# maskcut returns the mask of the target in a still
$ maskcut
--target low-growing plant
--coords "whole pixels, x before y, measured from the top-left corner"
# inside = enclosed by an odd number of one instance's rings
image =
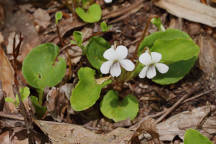
[[[20,88],[19,91],[21,98],[22,101],[26,100],[30,94],[30,91],[28,87],[22,87],[24,88]],[[20,102],[18,96],[18,94],[16,94],[16,98],[15,99],[10,97],[6,97],[5,100],[5,102],[12,103],[17,107],[18,107]]]
[[[101,91],[106,88],[105,94],[100,103],[100,109],[103,115],[116,122],[128,119],[133,119],[137,116],[139,109],[138,99],[132,94],[121,95],[121,88],[124,83],[138,76],[143,79],[147,78],[160,85],[166,85],[175,83],[184,78],[194,65],[199,53],[199,48],[193,41],[187,33],[174,29],[165,29],[160,20],[156,18],[151,21],[160,30],[151,34],[143,39],[134,54],[136,59],[131,60],[127,58],[128,54],[128,48],[122,45],[112,45],[102,37],[98,36],[95,36],[91,38],[86,46],[83,45],[82,33],[74,30],[72,44],[81,47],[83,51],[83,55],[86,56],[93,69],[89,67],[81,67],[78,71],[78,76],[79,80],[72,92],[70,99],[71,107],[76,111],[81,111],[86,110],[93,106],[99,99],[101,95]],[[58,57],[59,49],[56,45],[49,43],[40,45],[32,50],[24,60],[22,70],[24,77],[28,83],[28,84],[37,89],[40,97],[31,97],[32,102],[38,111],[44,112],[45,108],[42,106],[43,98],[43,91],[45,87],[51,87],[57,85],[63,79],[66,69],[66,61],[60,57]],[[91,5],[87,13],[80,9],[81,14],[83,18],[89,18],[95,13]],[[108,31],[109,27],[104,21],[101,25],[102,32]],[[108,89],[107,85],[113,85]],[[62,16],[57,16],[57,20]],[[92,22],[97,19],[87,21]],[[109,75],[104,78],[103,75]],[[94,7],[98,7],[95,4]]]

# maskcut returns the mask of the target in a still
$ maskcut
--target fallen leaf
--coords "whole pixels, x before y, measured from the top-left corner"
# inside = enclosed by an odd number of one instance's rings
[[[35,120],[35,122],[40,128],[44,133],[48,134],[48,136],[53,144],[76,144],[74,143],[85,144],[128,144],[128,143],[133,135],[134,132],[128,130],[124,128],[118,128],[109,133],[105,134],[95,134],[95,133],[80,126],[72,124],[61,123],[45,121]]]
[[[191,128],[196,128],[206,115],[210,112],[210,108],[214,108],[214,106],[204,106],[191,110],[193,111],[185,111],[171,117],[163,122],[162,122],[157,125],[158,132],[160,136],[160,140],[163,141],[172,141],[175,136],[177,135],[183,139],[184,134],[186,129]],[[215,116],[210,116],[205,122],[202,127],[202,129],[201,131],[204,135],[209,136],[210,134],[214,134],[216,131],[216,125]]]
[[[3,144],[10,144],[9,131],[7,131],[3,133],[0,135],[0,143]]]
[[[47,12],[47,11],[44,10],[40,8],[39,8],[34,12],[33,16],[34,18],[34,22],[38,25],[43,29],[45,29],[49,26],[51,18]]]
[[[212,27],[216,27],[216,9],[209,6],[196,1],[190,0],[160,0],[156,2],[155,1],[155,5],[161,8],[165,9],[170,13],[178,17],[186,19],[190,21],[201,23]]]
[[[205,37],[201,36],[198,39],[198,43],[200,47],[199,62],[201,70],[209,77],[210,77],[214,76],[216,79],[215,75],[216,73],[216,41],[212,38],[208,36],[209,37]]]
[[[15,99],[14,93],[13,92],[14,76],[14,71],[9,61],[2,48],[0,46],[0,80],[2,83],[2,88],[3,90],[6,94],[6,96],[11,98]],[[11,103],[5,103],[5,110],[8,112],[12,112],[10,113],[17,112],[15,105]]]

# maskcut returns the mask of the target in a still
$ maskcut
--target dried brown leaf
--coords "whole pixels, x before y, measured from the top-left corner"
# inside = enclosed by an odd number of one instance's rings
[[[201,23],[212,27],[216,27],[216,9],[213,8],[209,6],[196,1],[190,0],[160,0],[156,2],[155,1],[155,5],[161,8],[165,9],[170,13],[178,17],[182,18],[195,22]]]
[[[73,144],[71,143],[87,144],[128,144],[128,143],[133,135],[134,132],[130,131],[127,129],[122,128],[118,128],[107,134],[96,134],[86,129],[81,126],[76,125],[72,124],[60,123],[45,121],[43,121],[35,120],[35,122],[41,129],[44,133],[48,134],[49,137],[53,144]]]
[[[0,80],[2,83],[2,88],[3,90],[6,94],[6,96],[11,98],[15,99],[14,93],[13,92],[14,76],[14,71],[9,61],[2,48],[0,46]],[[5,103],[5,110],[12,113],[15,112],[17,112],[16,107],[15,108],[14,104],[10,103]]]
[[[163,122],[159,123],[157,126],[158,132],[160,136],[160,140],[163,141],[172,141],[175,136],[177,135],[183,139],[184,134],[186,129],[191,128],[196,128],[202,120],[210,111],[213,106],[204,106],[191,110],[193,111],[185,111],[183,112],[173,116]],[[216,132],[216,121],[212,119],[215,119],[216,118],[212,116],[208,118],[207,118],[202,127],[201,133],[202,131],[203,133],[203,134],[207,136]]]

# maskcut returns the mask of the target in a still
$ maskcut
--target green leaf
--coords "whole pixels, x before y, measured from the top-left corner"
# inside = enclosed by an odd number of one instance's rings
[[[13,98],[9,97],[6,97],[5,100],[5,102],[11,103],[15,104],[16,102]]]
[[[21,95],[21,100],[23,101],[28,98],[29,94],[30,96],[30,91],[28,87],[23,87],[19,89],[20,97]],[[19,106],[20,101],[19,100],[18,94],[16,94],[16,106]]]
[[[177,39],[173,40],[158,40],[156,41],[151,49],[151,51],[158,52],[162,54],[162,59],[160,62],[167,64],[168,64],[169,68],[168,72],[164,74],[157,73],[157,76],[152,80],[155,82],[159,84],[164,85],[175,83],[182,79],[191,69],[194,65],[196,60],[197,60],[199,52],[199,48],[193,41],[184,39]]]
[[[28,98],[29,94],[30,96],[30,91],[28,87],[23,87],[25,88],[20,88],[20,93],[22,101],[23,101]]]
[[[110,28],[112,26],[108,26],[106,22],[104,20],[102,23],[101,21],[100,27],[102,32],[107,32]]]
[[[30,98],[33,106],[34,106],[37,116],[41,118],[42,116],[43,118],[43,114],[44,115],[46,111],[46,107],[44,106],[42,106],[39,104],[38,97],[32,96]]]
[[[95,71],[93,69],[87,67],[83,68],[80,68],[78,72],[79,81],[78,83],[72,91],[72,94],[70,98],[71,105],[74,111],[82,111],[87,109],[94,105],[99,98],[100,97],[101,89],[111,82],[111,80],[108,80],[104,82],[101,84],[97,84],[97,83],[94,76],[95,75]]]
[[[138,112],[139,108],[137,99],[133,95],[129,95],[124,98],[123,100],[119,100],[119,98],[117,92],[110,90],[104,97],[100,104],[100,109],[104,116],[105,116],[110,119],[114,120],[116,122],[128,119],[132,119],[131,120],[135,118]]]
[[[186,132],[184,136],[184,144],[213,144],[208,138],[202,135],[199,131],[191,129],[187,129],[189,130],[186,130]]]
[[[179,30],[175,29],[167,29],[165,32],[161,31],[160,32],[156,32],[146,37],[145,38],[141,43],[139,47],[138,55],[139,55],[144,52],[144,48],[146,47],[151,48],[153,45],[155,41],[160,39],[163,40],[167,40],[178,39],[180,38],[185,39],[192,40],[188,34]]]
[[[161,18],[153,18],[152,20],[151,18],[151,23],[155,25],[160,31],[165,31],[165,29],[160,19]]]
[[[84,22],[91,23],[98,22],[101,18],[102,12],[101,8],[99,4],[92,4],[87,11],[86,13],[84,9],[79,7],[75,10],[77,14]]]
[[[61,11],[57,12],[56,12],[55,16],[56,24],[58,24],[58,23],[62,18],[63,15]]]
[[[82,33],[78,31],[74,31],[73,33],[73,37],[76,42],[77,45],[80,46],[81,46],[83,41],[82,38]]]
[[[102,63],[106,61],[103,56],[104,51],[111,47],[109,43],[106,40],[101,37],[94,37],[92,38],[91,38],[86,48],[87,48],[87,52],[86,53],[88,60],[93,67],[97,69],[100,69],[100,67],[102,64]]]
[[[55,45],[51,43],[45,43],[47,44],[42,44],[33,49],[26,57],[23,63],[22,72],[26,81],[28,82],[28,84],[35,88],[42,89],[46,87],[50,87],[54,86],[60,82],[63,78],[65,74],[66,70],[66,63],[64,59],[56,56],[59,54],[59,48]]]

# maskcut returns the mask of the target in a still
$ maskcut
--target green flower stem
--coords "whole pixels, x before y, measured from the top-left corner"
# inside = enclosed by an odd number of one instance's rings
[[[38,89],[38,91],[37,91],[39,95],[39,103],[42,107],[43,101],[43,99],[44,89]]]

